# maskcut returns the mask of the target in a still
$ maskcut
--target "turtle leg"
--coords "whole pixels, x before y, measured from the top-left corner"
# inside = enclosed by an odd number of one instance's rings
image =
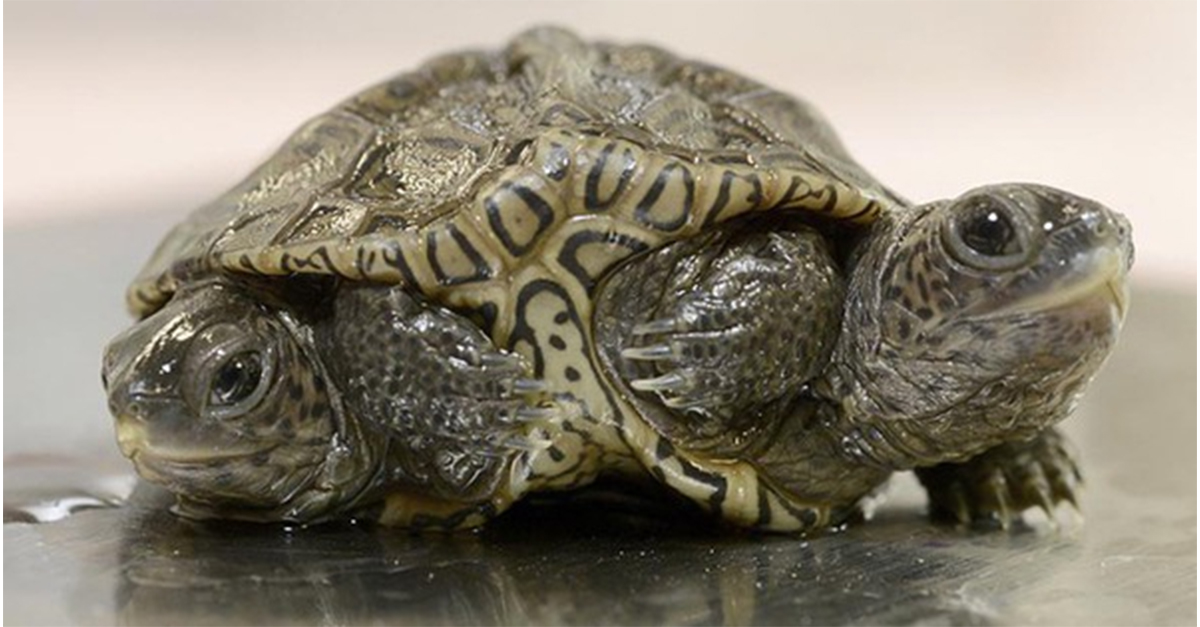
[[[824,236],[800,222],[782,223],[777,220],[743,222],[666,246],[616,272],[597,303],[597,341],[627,385],[644,398],[653,399],[679,416],[698,418],[718,434],[728,435],[731,420],[745,419],[757,409],[797,391],[824,367],[838,333],[844,286]]]
[[[1063,501],[1077,507],[1077,494],[1082,478],[1074,457],[1062,435],[1055,429],[1047,429],[1032,440],[1004,443],[961,463],[945,463],[930,467],[916,469],[917,476],[929,494],[931,516],[942,521],[984,528],[1008,528],[1027,508],[1040,507],[1052,520],[1055,507]]]
[[[447,513],[491,498],[504,480],[510,460],[537,444],[530,441],[530,422],[539,420],[545,411],[537,406],[545,391],[544,383],[528,377],[531,369],[522,357],[496,348],[488,337],[470,319],[407,293],[401,286],[347,285],[338,292],[329,318],[317,326],[317,347],[349,413],[388,442],[387,468],[381,475],[415,496],[400,504],[388,502],[391,509],[407,504],[418,511],[405,514],[408,518],[425,520],[446,518]],[[398,488],[386,488],[383,492],[395,495]]]

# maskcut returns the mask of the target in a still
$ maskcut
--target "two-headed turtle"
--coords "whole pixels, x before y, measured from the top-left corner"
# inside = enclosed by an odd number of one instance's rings
[[[480,524],[531,491],[574,488],[605,474],[655,479],[737,526],[806,531],[839,521],[894,471],[916,468],[935,510],[963,521],[1007,521],[1022,510],[1073,500],[1078,470],[1052,426],[1068,414],[1114,344],[1126,307],[1125,275],[1133,259],[1125,218],[1087,199],[1035,184],[1005,184],[977,188],[955,199],[913,206],[878,183],[852,160],[822,117],[810,105],[719,68],[677,58],[655,47],[586,43],[559,29],[523,33],[499,53],[453,53],[368,90],[308,123],[247,180],[173,229],[128,292],[138,323],[110,344],[103,374],[122,449],[143,476],[175,492],[181,515],[306,522],[356,514],[394,525],[456,527]]]

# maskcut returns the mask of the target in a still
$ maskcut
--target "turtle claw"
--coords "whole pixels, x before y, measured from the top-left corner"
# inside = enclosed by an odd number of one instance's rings
[[[621,356],[626,359],[639,360],[659,360],[668,359],[674,357],[676,352],[669,344],[658,344],[653,346],[624,348],[621,352]]]
[[[720,373],[727,369],[719,355],[723,354],[729,329],[712,327],[712,317],[682,315],[643,322],[633,326],[631,336],[638,345],[624,347],[618,354],[629,363],[629,384],[632,389],[643,392],[655,392],[663,405],[669,409],[690,410],[715,409],[716,400],[729,396],[724,378]],[[713,384],[699,385],[702,380]]]
[[[972,519],[971,508],[968,497],[964,488],[960,483],[954,483],[948,490],[948,494],[944,498],[945,502],[941,503],[943,514],[952,519],[959,525],[966,525],[970,524]]]
[[[479,365],[485,368],[492,369],[519,369],[523,367],[521,357],[515,354],[495,352],[488,352],[482,354],[479,359]]]
[[[677,396],[663,399],[663,404],[668,407],[674,409],[694,409],[712,405],[714,398],[710,396],[697,397]]]
[[[1000,474],[1000,480],[994,491],[995,499],[995,504],[992,514],[996,519],[1002,530],[1008,530],[1014,519],[1014,512],[1010,500],[1006,483]],[[1019,510],[1016,512],[1019,517],[1020,512]]]
[[[539,379],[533,379],[519,378],[512,381],[512,391],[517,394],[530,395],[546,393],[550,390],[550,386],[546,381]]]
[[[662,334],[674,332],[682,330],[684,326],[678,318],[665,318],[638,324],[634,326],[631,332],[635,336],[655,334]]]
[[[516,410],[516,416],[519,420],[526,421],[543,421],[554,418],[559,415],[559,411],[553,407],[545,406],[539,406],[535,407],[522,407]]]
[[[656,378],[648,379],[637,379],[630,382],[630,386],[636,390],[642,391],[663,392],[678,392],[685,391],[691,388],[691,382],[689,378],[677,372],[673,372]]]
[[[1022,499],[1041,510],[1054,527],[1057,527],[1057,522],[1054,517],[1055,504],[1052,490],[1045,473],[1040,465],[1033,465],[1028,468],[1028,474],[1021,486]]]

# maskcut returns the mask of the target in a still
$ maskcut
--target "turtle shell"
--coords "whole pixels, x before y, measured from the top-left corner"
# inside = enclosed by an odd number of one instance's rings
[[[564,30],[545,28],[523,33],[499,53],[462,52],[434,59],[417,70],[369,89],[305,125],[270,159],[236,188],[189,217],[169,234],[129,291],[129,306],[141,317],[155,312],[181,285],[219,274],[285,280],[304,273],[407,286],[428,300],[470,315],[501,349],[518,354],[552,391],[561,421],[542,435],[554,444],[550,454],[527,456],[504,491],[506,502],[530,490],[579,486],[607,469],[641,469],[734,522],[784,529],[810,527],[827,517],[828,508],[797,502],[759,478],[753,465],[735,460],[707,460],[678,449],[645,421],[597,365],[592,324],[596,288],[613,268],[635,256],[752,212],[805,211],[844,223],[870,224],[885,208],[903,203],[852,161],[826,122],[809,105],[723,69],[674,57],[660,49],[639,45],[587,44]],[[399,524],[410,523],[417,505],[399,496],[390,500],[383,519]]]
[[[895,198],[851,159],[831,129],[810,105],[723,69],[680,59],[658,48],[642,45],[587,44],[564,30],[544,28],[522,33],[500,52],[461,52],[435,58],[417,69],[364,91],[304,125],[272,157],[235,188],[192,214],[168,234],[130,288],[127,301],[134,314],[145,317],[159,308],[183,282],[216,273],[287,276],[297,273],[331,274],[354,280],[403,283],[456,307],[491,311],[491,318],[503,318],[514,277],[540,265],[555,282],[567,278],[587,284],[628,255],[694,234],[711,225],[750,211],[801,209],[866,224]]]

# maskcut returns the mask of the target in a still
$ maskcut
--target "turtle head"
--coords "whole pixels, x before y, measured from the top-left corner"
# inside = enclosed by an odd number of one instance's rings
[[[199,518],[216,517],[258,520],[309,520],[338,505],[370,474],[370,451],[336,408],[323,375],[306,344],[310,343],[284,311],[254,300],[233,285],[216,281],[194,285],[176,294],[168,304],[114,339],[106,350],[102,374],[121,449],[143,477],[178,494],[180,513]]]
[[[849,412],[854,427],[847,441],[849,451],[902,467],[964,458],[1004,441],[1030,437],[1066,416],[1113,346],[1127,309],[1127,273],[1134,259],[1130,228],[1126,218],[1090,200],[1038,184],[1004,184],[973,189],[956,199],[928,204],[886,219],[869,237],[855,269],[847,307],[845,331],[833,362],[852,384],[856,410]]]

